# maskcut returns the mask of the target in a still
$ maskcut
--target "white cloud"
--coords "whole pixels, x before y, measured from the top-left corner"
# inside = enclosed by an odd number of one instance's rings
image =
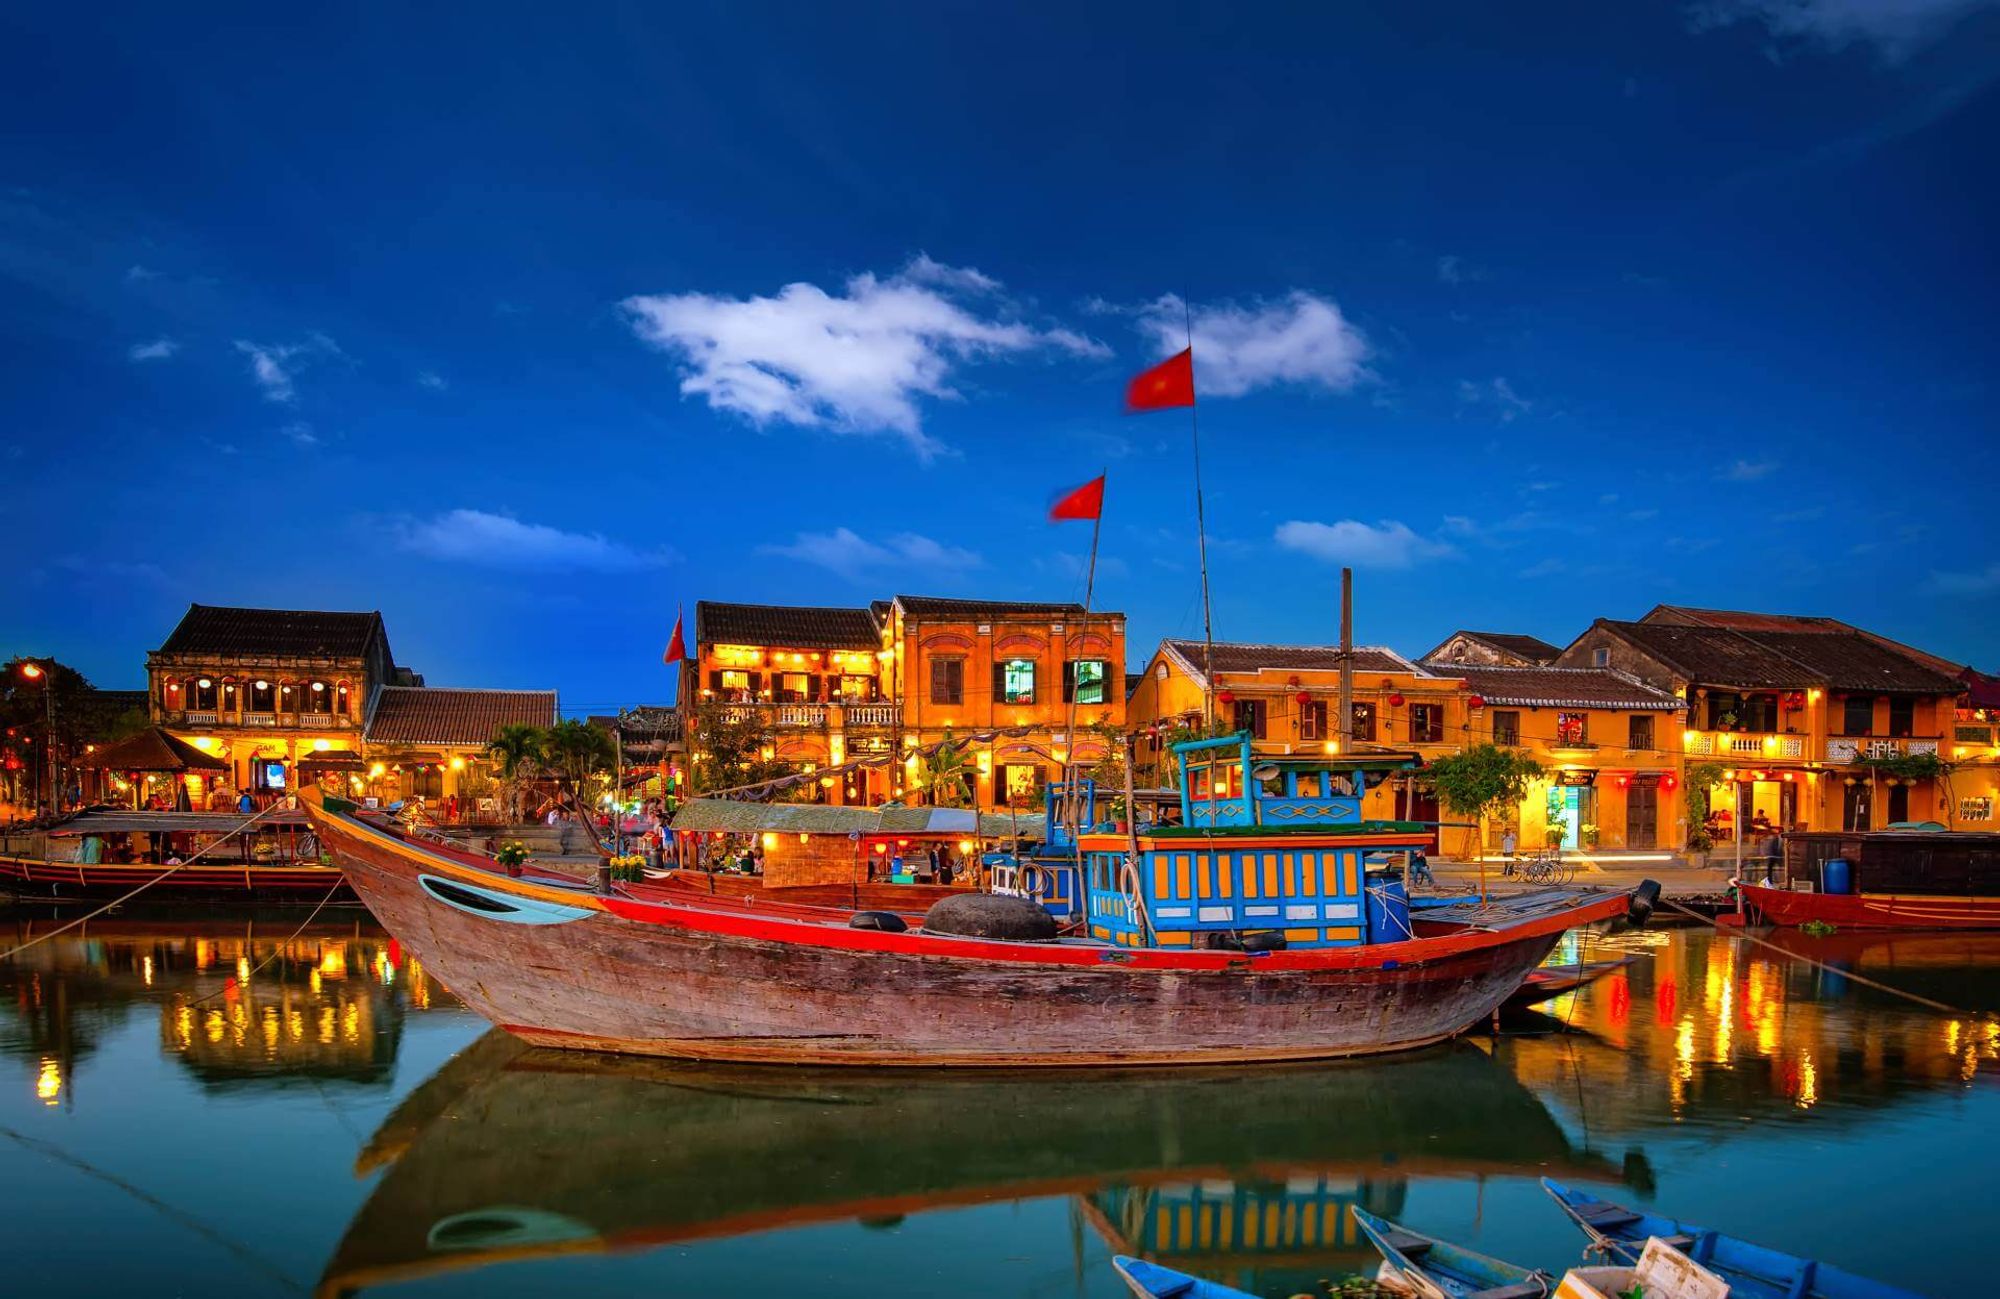
[[[1958,20],[1994,4],[1996,0],[1699,0],[1687,10],[1697,32],[1744,22],[1760,23],[1779,41],[1805,41],[1837,50],[1857,42],[1873,44],[1889,62],[1898,62],[1944,35]]]
[[[978,360],[1048,351],[1084,356],[1108,356],[1104,346],[1066,329],[1030,326],[996,303],[967,304],[966,297],[993,295],[999,283],[973,269],[949,267],[922,255],[886,279],[869,273],[853,276],[837,294],[806,283],[787,284],[773,296],[734,298],[698,293],[633,296],[622,303],[632,329],[643,340],[682,362],[681,392],[764,426],[775,423],[853,433],[893,433],[927,456],[939,448],[922,429],[921,398],[954,399],[960,395],[950,382],[957,367]]]
[[[172,339],[163,337],[146,343],[133,345],[128,351],[129,359],[136,362],[167,359],[180,350],[180,344]]]
[[[280,432],[300,446],[309,446],[318,445],[321,439],[317,436],[310,424],[302,421],[295,421],[282,426]]]
[[[316,359],[344,356],[335,342],[322,334],[315,333],[302,343],[279,345],[264,345],[242,340],[236,340],[235,347],[249,358],[253,378],[268,400],[279,403],[290,403],[296,399],[296,380],[298,373]]]
[[[416,381],[419,386],[434,391],[445,391],[449,386],[448,381],[434,371],[425,370],[419,372],[416,377]]]
[[[1751,461],[1739,458],[1718,473],[1717,477],[1722,480],[1736,482],[1750,482],[1763,478],[1775,470],[1778,465],[1773,461]]]
[[[1460,267],[1461,258],[1454,256],[1445,256],[1437,259],[1437,273],[1440,281],[1449,284],[1458,284],[1462,282]]]
[[[139,264],[134,264],[127,269],[126,280],[133,282],[141,282],[160,278],[161,272],[152,269]]]
[[[1504,376],[1485,381],[1460,380],[1459,396],[1462,407],[1492,410],[1501,422],[1506,423],[1534,410],[1534,402],[1520,396]]]
[[[1985,569],[1971,572],[1932,572],[1931,585],[1937,592],[1962,595],[1980,595],[2000,591],[2000,561],[1988,565]]]
[[[499,568],[541,571],[629,571],[667,564],[677,557],[670,551],[643,552],[595,533],[568,532],[551,526],[523,522],[506,515],[471,509],[454,509],[430,519],[409,521],[402,526],[400,540],[403,548],[436,560],[477,564]]]
[[[930,574],[956,572],[980,566],[984,562],[976,553],[912,533],[895,534],[875,543],[842,526],[825,533],[798,532],[790,545],[765,545],[759,552],[784,557],[819,567],[851,579],[886,570],[915,570]]]
[[[1364,364],[1372,351],[1363,332],[1343,315],[1335,301],[1296,289],[1282,300],[1245,306],[1230,302],[1196,309],[1191,317],[1197,390],[1202,396],[1229,397],[1286,382],[1344,393],[1371,376]],[[1163,357],[1187,347],[1187,316],[1181,297],[1168,295],[1138,309],[1137,326]]]
[[[1293,520],[1278,526],[1274,538],[1281,547],[1309,555],[1326,562],[1366,568],[1405,568],[1422,560],[1448,556],[1455,553],[1448,544],[1420,536],[1401,522],[1386,520],[1375,526],[1354,520],[1342,520],[1333,524]]]

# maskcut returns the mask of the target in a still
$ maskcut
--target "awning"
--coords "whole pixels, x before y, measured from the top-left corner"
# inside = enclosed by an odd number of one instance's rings
[[[79,765],[102,770],[143,772],[228,771],[229,764],[155,727],[87,753]]]
[[[60,837],[113,833],[178,833],[192,831],[221,834],[239,828],[249,819],[247,815],[233,812],[164,812],[107,810],[80,813],[52,828],[49,833]],[[296,829],[307,825],[306,814],[295,809],[270,810],[257,819],[251,830]]]
[[[340,749],[309,752],[300,758],[297,765],[302,770],[313,768],[329,771],[364,771],[366,765],[359,755],[349,750]]]
[[[893,807],[871,808],[809,804],[756,804],[724,799],[695,799],[680,808],[671,825],[676,832],[697,832],[856,835],[933,835],[941,837],[1042,837],[1044,817],[1040,814],[1019,816],[927,807]]]

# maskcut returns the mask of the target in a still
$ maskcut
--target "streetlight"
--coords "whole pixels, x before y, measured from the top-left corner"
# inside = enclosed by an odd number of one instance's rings
[[[40,683],[44,693],[45,709],[44,779],[42,792],[52,819],[59,811],[56,788],[54,709],[54,687],[53,660],[43,661],[24,659],[19,664],[19,674],[27,681]]]

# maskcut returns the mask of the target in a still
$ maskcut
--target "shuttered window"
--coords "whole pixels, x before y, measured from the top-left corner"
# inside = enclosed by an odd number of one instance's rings
[[[930,681],[929,702],[936,704],[962,704],[964,700],[964,660],[960,658],[931,658],[930,663]]]
[[[1104,704],[1110,702],[1108,686],[1108,663],[1103,660],[1076,660],[1065,663],[1064,680],[1064,702],[1074,702],[1080,704]]]

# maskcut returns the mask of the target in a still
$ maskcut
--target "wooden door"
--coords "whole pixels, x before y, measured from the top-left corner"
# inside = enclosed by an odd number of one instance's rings
[[[1626,847],[1636,849],[1651,849],[1657,846],[1658,792],[1656,783],[1635,781],[1626,790]]]

